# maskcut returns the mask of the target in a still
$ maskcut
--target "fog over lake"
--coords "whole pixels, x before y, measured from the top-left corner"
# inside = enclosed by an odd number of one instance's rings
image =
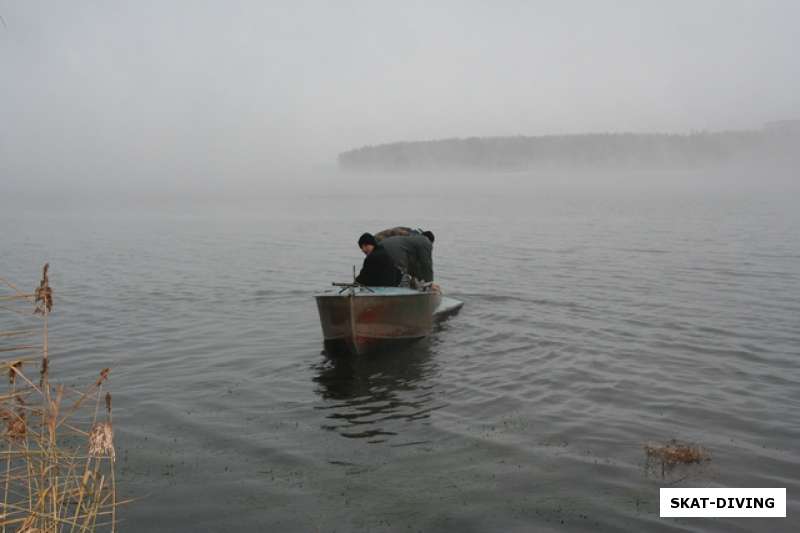
[[[558,2],[505,2],[497,6],[476,2],[406,3],[401,6],[386,2],[168,2],[3,2],[0,6],[0,94],[2,186],[38,194],[50,189],[58,197],[103,191],[111,195],[139,191],[192,193],[198,190],[247,192],[250,187],[301,179],[336,167],[337,154],[355,148],[389,142],[474,137],[636,132],[676,133],[759,129],[767,122],[798,118],[800,62],[796,61],[795,21],[800,13],[797,2]]]
[[[119,498],[137,498],[121,510],[121,531],[797,531],[798,525],[800,410],[800,181],[800,62],[796,61],[798,2],[383,2],[0,2],[0,275],[27,289],[37,285],[42,264],[49,261],[55,300],[49,338],[52,381],[92,382],[100,368],[111,367]],[[351,277],[364,259],[357,238],[398,224],[433,230],[435,281],[465,307],[417,344],[367,357],[334,357],[324,351],[314,294]],[[787,487],[787,519],[660,519],[659,487]],[[711,460],[664,469],[648,460],[644,446],[675,440],[701,445]],[[0,312],[0,332],[14,321]]]

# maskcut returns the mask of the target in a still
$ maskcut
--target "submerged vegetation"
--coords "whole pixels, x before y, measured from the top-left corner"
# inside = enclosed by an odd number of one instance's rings
[[[116,496],[111,394],[104,391],[110,369],[103,369],[92,383],[81,391],[51,383],[51,367],[48,349],[48,319],[53,307],[53,291],[49,284],[48,265],[44,265],[40,285],[31,293],[22,292],[5,279],[0,278],[0,311],[5,315],[0,332],[0,369],[7,377],[5,390],[0,390],[0,419],[2,434],[0,450],[2,467],[2,506],[0,510],[0,528],[3,533],[117,531],[116,509],[120,503]]]
[[[680,465],[700,464],[711,460],[710,452],[701,446],[696,444],[681,442],[674,439],[666,443],[649,443],[644,445],[644,448],[647,460],[647,466],[649,470],[655,470],[654,466],[660,468],[662,478],[670,470]]]

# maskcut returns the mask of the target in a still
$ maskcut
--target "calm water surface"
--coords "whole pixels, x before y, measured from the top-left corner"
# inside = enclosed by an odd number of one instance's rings
[[[112,366],[120,492],[141,499],[124,510],[126,531],[704,531],[796,531],[800,525],[800,212],[792,195],[770,193],[640,189],[623,194],[538,188],[499,192],[486,187],[423,195],[287,194],[243,211],[207,208],[147,210],[7,211],[0,215],[0,272],[24,286],[35,286],[41,264],[49,259],[57,298],[51,337],[53,372],[71,382],[89,382],[102,367]],[[313,292],[347,278],[362,258],[354,242],[359,233],[398,224],[423,226],[436,232],[435,272],[446,293],[466,302],[462,312],[441,325],[432,337],[403,350],[362,358],[328,359],[323,352]],[[658,519],[658,488],[668,486],[788,487],[788,520]],[[664,472],[647,464],[642,445],[676,438],[701,444],[712,453],[710,463]]]

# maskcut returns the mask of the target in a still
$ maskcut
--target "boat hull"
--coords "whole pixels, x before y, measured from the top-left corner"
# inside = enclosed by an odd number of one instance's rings
[[[372,352],[389,344],[407,342],[422,338],[430,334],[434,321],[434,313],[441,302],[441,295],[437,293],[419,291],[411,289],[390,287],[377,287],[370,290],[360,288],[349,290],[342,294],[324,294],[315,296],[326,347],[339,351],[344,350],[358,354]]]

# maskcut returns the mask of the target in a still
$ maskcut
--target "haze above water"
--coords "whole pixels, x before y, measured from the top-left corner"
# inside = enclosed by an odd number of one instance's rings
[[[287,175],[292,183],[333,170],[338,153],[361,146],[405,140],[599,132],[686,132],[758,129],[766,122],[800,118],[800,64],[796,57],[796,21],[800,16],[800,4],[791,1],[582,2],[440,2],[433,6],[426,2],[232,2],[73,2],[63,4],[33,0],[0,3],[0,115],[4,126],[0,140],[0,203],[11,203],[23,193],[42,202],[48,191],[57,198],[101,194],[102,199],[137,191],[156,200],[161,194],[190,195],[202,190],[247,196],[252,187],[279,185]]]
[[[349,174],[336,171],[336,154],[359,146],[406,140],[623,131],[681,133],[697,130],[745,130],[800,116],[800,63],[796,58],[798,2],[470,3],[319,3],[209,2],[53,3],[0,1],[0,272],[21,287],[35,287],[42,263],[49,260],[56,305],[51,324],[51,372],[69,383],[85,382],[110,365],[121,497],[141,498],[125,508],[123,530],[142,531],[620,531],[798,531],[800,483],[800,222],[798,168],[788,159],[683,171],[639,170]],[[326,357],[312,294],[348,278],[363,257],[354,244],[358,234],[401,224],[435,231],[435,279],[466,306],[429,338],[406,349],[361,359]],[[789,503],[786,520],[659,520],[658,488],[665,486],[787,487]],[[712,461],[664,472],[646,461],[643,445],[678,438],[707,447]]]

